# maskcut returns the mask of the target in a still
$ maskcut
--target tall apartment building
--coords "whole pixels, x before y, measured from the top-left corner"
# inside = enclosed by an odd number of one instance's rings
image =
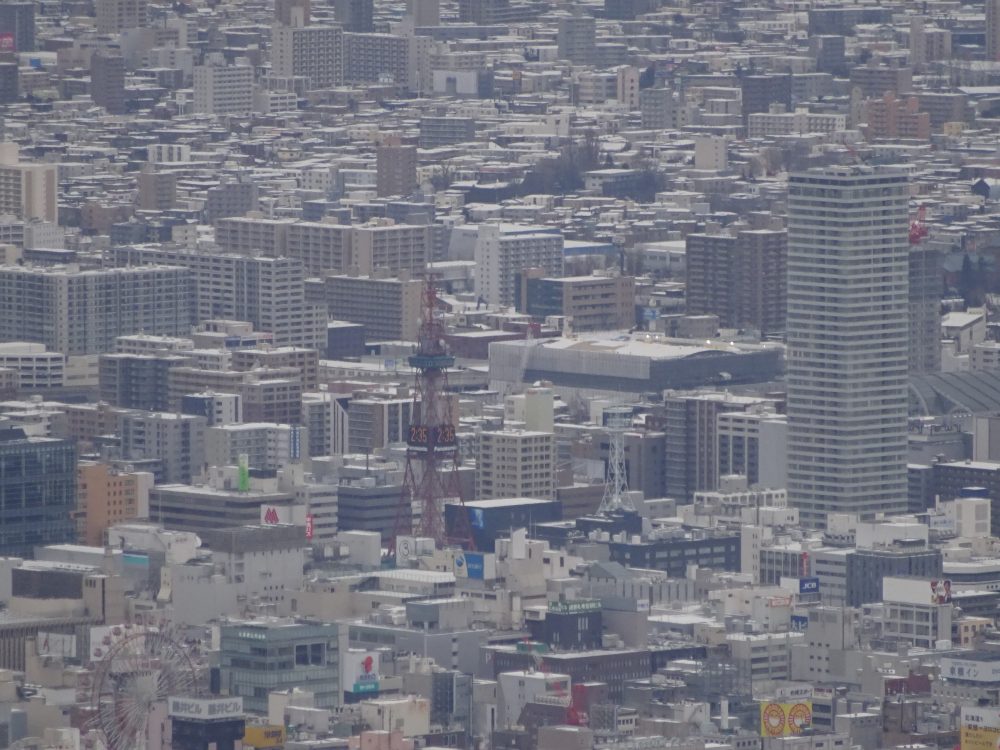
[[[985,0],[986,32],[986,59],[989,61],[1000,61],[1000,0]]]
[[[344,71],[345,81],[349,83],[358,83],[388,81],[405,86],[409,85],[412,78],[410,51],[412,37],[396,34],[356,33],[344,33]]]
[[[3,142],[0,146],[0,214],[11,214],[22,220],[36,219],[47,222],[58,223],[58,167],[54,164],[26,163],[20,161],[17,144]]]
[[[289,229],[295,222],[290,219],[266,219],[258,217],[246,217],[232,216],[215,221],[215,241],[224,251],[246,255],[263,255],[273,257],[286,255],[287,236]]]
[[[138,200],[140,209],[152,211],[167,211],[175,206],[177,190],[177,174],[169,171],[157,171],[154,165],[146,163],[138,175]]]
[[[563,253],[564,239],[562,234],[543,227],[519,225],[483,223],[479,225],[474,251],[475,269],[475,290],[488,304],[510,306],[514,304],[516,295],[517,273],[527,268],[541,268],[547,277],[559,277],[563,275],[564,264]]]
[[[691,315],[717,314],[722,327],[753,328],[766,334],[783,331],[785,318],[785,268],[787,253],[787,232],[772,230],[744,230],[735,235],[709,234],[689,234],[686,241],[687,283],[687,312]]]
[[[193,74],[194,112],[222,115],[228,114],[243,115],[250,113],[252,109],[254,75],[253,68],[248,65],[225,65],[216,63],[196,66]]]
[[[207,222],[214,223],[217,219],[233,216],[242,216],[259,207],[259,196],[257,184],[251,180],[231,179],[224,177],[220,184],[210,188],[206,192],[205,213]]]
[[[65,355],[59,352],[48,351],[44,344],[24,342],[0,344],[0,368],[16,371],[17,388],[23,393],[30,393],[43,390],[64,388],[65,383],[65,374],[66,360]]]
[[[519,282],[516,287],[515,308],[534,317],[562,316],[566,318],[566,329],[578,332],[618,330],[632,328],[635,324],[635,278],[628,276],[610,276],[598,275],[556,278],[545,278],[542,269],[528,269],[518,274]]]
[[[419,142],[421,148],[433,148],[469,142],[476,139],[476,120],[470,117],[463,117],[439,115],[421,117],[419,123],[420,135]]]
[[[397,137],[390,137],[378,146],[376,157],[376,186],[378,196],[408,196],[417,189],[417,147],[408,145],[403,145]]]
[[[0,476],[0,555],[32,558],[35,546],[69,543],[76,541],[75,513],[77,504],[76,491],[76,448],[72,441],[47,438],[28,438],[20,428],[0,427],[0,463],[4,468]]]
[[[194,307],[198,320],[239,320],[251,322],[255,331],[271,332],[275,346],[325,347],[326,315],[322,308],[305,303],[304,272],[300,261],[283,257],[252,257],[243,255],[204,253],[186,249],[118,246],[112,249],[115,262],[122,265],[167,262],[185,267],[194,279]]]
[[[13,34],[15,52],[29,52],[35,50],[35,2],[22,2],[16,1],[0,2],[0,34]]]
[[[589,65],[594,63],[596,55],[596,20],[593,16],[580,14],[559,17],[557,25],[557,46],[559,59],[567,60],[576,65]]]
[[[431,258],[433,241],[433,227],[429,225],[398,224],[390,219],[374,219],[364,224],[351,227],[351,252],[349,269],[360,274],[371,275],[378,273],[387,273],[397,275],[404,272],[414,275],[423,274],[427,263]]]
[[[550,500],[555,498],[556,447],[554,434],[547,432],[513,430],[485,431],[479,435],[477,450],[476,500],[501,498],[532,498]]]
[[[297,27],[278,24],[272,28],[272,71],[275,76],[290,78],[298,76],[307,76],[311,88],[318,89],[342,85],[344,81],[344,43],[343,30],[340,26],[312,25]]]
[[[68,355],[98,354],[115,350],[115,338],[122,335],[143,332],[150,334],[179,335],[189,333],[193,321],[191,274],[187,269],[174,266],[155,266],[81,270],[72,266],[0,266],[0,341],[31,341],[43,343],[50,349]]]
[[[125,101],[125,59],[120,53],[104,50],[94,52],[91,58],[90,66],[91,86],[91,97],[95,104],[104,108],[110,114],[124,114],[126,110]]]
[[[789,502],[799,508],[803,523],[823,528],[828,512],[850,512],[869,517],[878,512],[903,512],[907,504],[908,320],[908,185],[906,175],[891,170],[860,167],[811,170],[790,176],[788,205],[787,384]]]
[[[374,31],[373,15],[374,7],[374,0],[334,0],[333,5],[335,20],[342,25],[346,32],[369,33]]]
[[[319,274],[344,271],[350,267],[352,243],[352,226],[321,222],[295,222],[285,228],[284,251],[288,256],[301,260],[307,274]],[[236,252],[243,252],[243,246],[237,248],[229,247]]]
[[[363,324],[365,339],[369,341],[416,341],[420,323],[423,283],[420,279],[384,277],[378,278],[363,276],[329,275],[322,282],[321,294],[331,319]]]
[[[941,302],[943,290],[942,273],[942,257],[940,248],[926,241],[909,248],[909,369],[911,373],[938,372],[941,368]]]
[[[864,107],[864,117],[866,124],[865,135],[868,140],[883,138],[898,138],[917,139],[926,141],[930,139],[931,131],[931,122],[929,113],[919,111],[919,99],[913,95],[899,100],[893,92],[886,92],[882,97],[866,101]]]
[[[126,29],[145,28],[149,21],[147,0],[95,0],[96,21],[98,34],[104,34],[115,35]]]
[[[118,419],[121,457],[126,460],[151,460],[159,462],[160,469],[156,474],[157,484],[188,484],[202,470],[205,460],[204,439],[207,421],[204,417],[167,412],[150,412],[130,410],[119,412]]]
[[[80,543],[91,546],[103,546],[107,543],[106,534],[109,527],[134,519],[148,517],[149,491],[153,484],[153,474],[146,472],[131,472],[119,471],[106,463],[82,460],[77,467],[78,497],[77,525]]]

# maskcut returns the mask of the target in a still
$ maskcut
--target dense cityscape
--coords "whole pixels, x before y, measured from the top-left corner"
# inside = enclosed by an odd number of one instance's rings
[[[1000,738],[1000,0],[0,0],[0,749],[64,750],[998,750]]]

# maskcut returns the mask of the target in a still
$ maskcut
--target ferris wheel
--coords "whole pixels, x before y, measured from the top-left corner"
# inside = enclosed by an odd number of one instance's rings
[[[112,630],[95,651],[99,658],[95,665],[91,704],[93,727],[103,735],[108,750],[135,750],[146,745],[147,730],[152,710],[157,704],[165,703],[170,696],[192,696],[198,693],[201,681],[200,661],[195,650],[173,636],[168,627],[123,625]]]

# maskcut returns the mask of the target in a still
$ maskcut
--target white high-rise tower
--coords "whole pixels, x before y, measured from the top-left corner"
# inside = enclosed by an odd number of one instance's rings
[[[787,286],[788,478],[789,500],[799,508],[803,524],[824,528],[829,512],[849,512],[868,517],[877,512],[903,512],[907,501],[908,230],[908,180],[901,172],[864,166],[809,170],[789,177]]]

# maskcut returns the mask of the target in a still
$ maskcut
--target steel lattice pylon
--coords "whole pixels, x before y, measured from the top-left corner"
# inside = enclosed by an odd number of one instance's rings
[[[610,407],[604,410],[605,423],[610,439],[607,477],[603,499],[598,512],[605,513],[618,510],[636,511],[627,494],[627,470],[625,460],[624,439],[625,433],[632,425],[633,413],[631,407]]]
[[[460,546],[467,550],[474,549],[470,523],[462,499],[458,474],[459,456],[456,427],[449,390],[447,370],[454,365],[454,357],[447,352],[444,342],[444,327],[438,316],[436,284],[433,277],[427,276],[424,287],[421,325],[419,330],[417,352],[407,360],[416,372],[413,414],[407,438],[406,469],[390,554],[394,554],[396,538],[411,534],[434,539],[437,547]],[[450,536],[446,531],[443,507],[448,500],[463,506]],[[420,517],[413,518],[412,511],[415,507]]]

